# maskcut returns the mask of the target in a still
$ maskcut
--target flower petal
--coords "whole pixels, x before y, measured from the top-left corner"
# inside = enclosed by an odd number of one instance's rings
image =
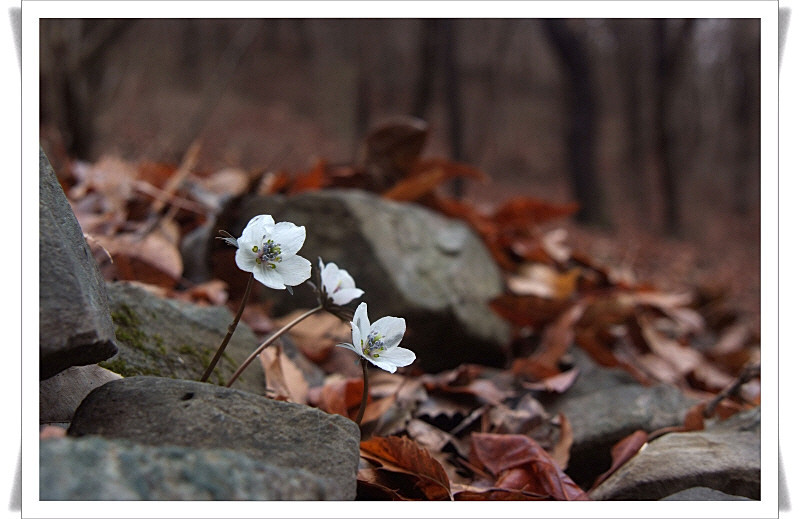
[[[243,231],[241,237],[238,241],[241,247],[243,243],[247,243],[247,248],[251,248],[254,244],[261,248],[263,237],[268,234],[275,224],[273,218],[269,215],[257,215],[250,220]]]
[[[256,280],[270,288],[277,289],[285,289],[285,285],[283,277],[277,272],[277,269],[273,269],[263,264],[257,264],[252,272]]]
[[[334,287],[331,286],[337,278],[338,271],[338,267],[333,262],[323,265],[320,259],[321,278],[323,286],[327,289],[331,289]]]
[[[278,222],[272,229],[271,237],[281,248],[281,255],[284,257],[296,254],[302,246],[306,238],[306,230],[304,226],[297,226],[290,222]]]
[[[359,355],[364,356],[363,351],[361,347],[361,343],[362,337],[361,331],[355,323],[351,322],[351,327],[353,343],[356,347],[356,351]]]
[[[399,367],[407,366],[414,362],[416,356],[414,352],[408,349],[400,347],[397,347],[388,349],[381,354],[378,360],[391,363]]]
[[[358,354],[358,355],[363,356],[361,350],[352,344],[348,343],[339,343],[335,345],[353,351]]]
[[[246,272],[253,272],[257,265],[256,261],[256,255],[249,248],[239,247],[235,254],[235,262],[240,269]]]
[[[370,324],[367,313],[367,306],[366,302],[361,302],[357,308],[354,314],[353,323],[359,330],[361,338],[366,338],[370,331]]]
[[[384,344],[387,349],[397,346],[402,339],[406,329],[405,319],[391,316],[386,316],[373,323],[371,327],[371,331],[375,331],[384,337]]]
[[[364,292],[363,290],[355,288],[343,288],[330,295],[332,299],[334,304],[339,305],[344,305],[361,296]]]
[[[365,356],[371,363],[380,368],[391,373],[395,372],[397,367],[394,363],[387,361],[382,358],[375,359]]]
[[[355,288],[355,283],[352,277],[347,271],[343,269],[339,269],[338,273],[338,277],[337,286],[341,289]]]
[[[307,259],[300,256],[293,255],[288,257],[284,256],[281,262],[276,263],[275,271],[281,276],[283,284],[293,286],[299,285],[310,278],[311,270],[311,263]]]

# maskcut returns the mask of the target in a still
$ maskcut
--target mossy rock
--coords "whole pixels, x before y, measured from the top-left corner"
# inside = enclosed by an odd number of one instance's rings
[[[122,282],[107,283],[111,314],[119,350],[118,354],[99,365],[125,377],[144,375],[191,380],[199,380],[227,331],[233,315],[226,307],[205,307],[158,297],[135,285]],[[260,343],[246,324],[240,322],[214,372],[208,381],[223,386],[238,367]],[[234,384],[235,388],[263,395],[266,388],[263,373],[258,362],[253,362]]]

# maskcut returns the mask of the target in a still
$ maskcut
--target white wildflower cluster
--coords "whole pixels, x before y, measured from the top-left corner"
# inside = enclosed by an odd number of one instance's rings
[[[235,260],[238,267],[247,272],[251,272],[256,280],[268,287],[275,289],[289,289],[309,280],[311,273],[311,263],[306,259],[297,255],[306,238],[305,226],[298,226],[290,222],[275,222],[271,215],[260,215],[251,219],[238,239],[223,238],[226,242],[238,247]],[[355,311],[351,324],[353,342],[337,345],[351,350],[378,367],[393,373],[397,368],[410,365],[416,358],[412,351],[399,346],[406,329],[405,319],[387,316],[371,324],[367,315],[367,305],[363,301]],[[319,258],[319,272],[316,278],[319,286],[315,287],[321,307],[339,316],[344,314],[343,306],[364,294],[363,290],[357,288],[351,275],[332,262],[325,264]]]

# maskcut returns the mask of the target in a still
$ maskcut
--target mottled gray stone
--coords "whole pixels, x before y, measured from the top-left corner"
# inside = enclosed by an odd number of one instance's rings
[[[677,492],[661,499],[665,501],[749,501],[749,498],[729,494],[705,487],[694,487]]]
[[[239,452],[223,449],[200,449],[176,446],[150,446],[119,439],[111,440],[96,436],[86,436],[81,438],[68,437],[41,441],[40,449],[39,496],[40,500],[235,500],[309,500],[342,499],[339,495],[330,493],[323,480],[309,471],[289,467],[269,465]]]
[[[682,424],[687,410],[696,402],[672,386],[663,384],[649,387],[634,384],[610,385],[572,398],[568,392],[554,405],[545,406],[551,414],[564,413],[572,426],[573,440],[567,472],[578,484],[591,483],[595,477],[606,470],[611,464],[610,452],[613,445],[626,436],[640,429],[650,432],[665,427]]]
[[[213,227],[222,228],[238,236],[250,218],[258,214],[271,214],[276,221],[289,221],[306,227],[307,239],[300,253],[316,266],[318,256],[347,270],[366,294],[358,300],[367,302],[372,321],[388,314],[405,318],[409,328],[403,345],[416,353],[419,367],[427,371],[439,371],[469,362],[501,367],[506,359],[511,327],[488,307],[487,302],[502,292],[503,283],[499,269],[479,237],[461,221],[448,218],[415,204],[393,202],[362,191],[335,189],[290,196],[248,197],[239,204],[236,220]],[[265,295],[276,303],[275,312],[286,312],[301,307],[310,308],[315,304],[310,291],[302,286],[290,297],[283,291],[267,291]],[[227,260],[233,269],[233,251]]]
[[[159,297],[133,284],[121,282],[107,284],[112,318],[115,326],[119,354],[100,365],[124,376],[147,375],[193,380],[199,380],[219,346],[234,316],[226,307],[201,306]],[[240,321],[225,351],[209,381],[219,385],[224,385],[242,362],[258,347],[259,342],[249,327]],[[236,388],[260,394],[265,394],[264,376],[259,361],[254,361],[234,384]]]
[[[311,407],[273,400],[247,392],[191,381],[139,376],[113,381],[91,392],[84,400],[76,412],[68,432],[71,437],[93,434],[111,438],[123,438],[147,445],[175,445],[204,449],[232,449],[269,465],[306,470],[323,479],[327,495],[342,499],[354,499],[356,490],[356,474],[359,457],[359,428],[353,421],[338,415],[331,415]]]
[[[40,379],[46,379],[72,366],[93,364],[113,356],[116,352],[113,329],[103,280],[77,220],[44,152],[40,148],[39,167],[39,302],[39,327]]]
[[[592,498],[598,500],[657,500],[689,488],[703,486],[729,494],[741,496],[756,500],[760,500],[760,425],[760,409],[755,409],[733,419],[728,423],[722,422],[706,430],[691,432],[671,433],[655,439],[614,473],[591,493]]]
[[[40,381],[39,410],[39,419],[41,424],[70,422],[75,411],[81,402],[91,390],[112,380],[121,379],[120,375],[95,365],[71,367],[46,380]]]

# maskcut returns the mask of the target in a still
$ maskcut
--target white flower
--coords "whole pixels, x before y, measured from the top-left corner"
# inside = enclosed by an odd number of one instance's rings
[[[356,288],[355,283],[351,275],[345,270],[338,267],[335,263],[331,262],[324,265],[321,259],[319,259],[319,267],[321,274],[321,281],[323,292],[323,298],[330,298],[335,305],[343,305],[364,294],[363,290]]]
[[[416,356],[412,351],[398,346],[403,337],[406,328],[405,319],[390,316],[384,317],[371,324],[368,319],[366,302],[362,302],[357,308],[351,323],[353,344],[345,343],[336,345],[355,351],[359,355],[378,367],[391,373],[395,372],[397,367],[407,366],[415,360]]]
[[[238,249],[235,256],[236,265],[244,271],[252,272],[256,280],[273,289],[280,289],[301,284],[310,277],[311,263],[306,259],[296,255],[306,239],[306,228],[289,222],[280,222],[276,224],[270,215],[260,215],[251,219],[237,241]]]

